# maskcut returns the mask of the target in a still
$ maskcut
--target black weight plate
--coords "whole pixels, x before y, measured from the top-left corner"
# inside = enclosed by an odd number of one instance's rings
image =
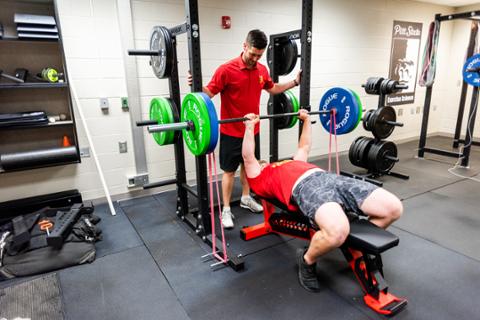
[[[294,68],[296,64],[298,56],[298,49],[295,40],[285,39],[278,42],[274,44],[276,46],[272,49],[275,51],[274,61],[275,60],[274,70],[277,75],[286,75],[290,73]],[[271,50],[267,50],[267,60],[270,62],[272,59],[272,54]]]
[[[357,163],[356,155],[358,144],[358,143],[363,137],[359,136],[361,137],[357,137],[352,143],[349,149],[349,159],[352,164],[356,166],[358,166]]]
[[[384,173],[385,173],[391,170],[395,164],[395,161],[389,160],[391,159],[386,159],[385,156],[397,157],[397,149],[396,145],[392,142],[388,141],[384,141],[379,147],[378,157],[377,161],[377,165],[379,172]]]
[[[377,158],[378,154],[378,144],[383,142],[379,141],[375,141],[370,147],[369,151],[367,155],[367,169],[371,172],[376,173],[380,172],[378,170]]]
[[[150,38],[150,50],[159,52],[159,54],[150,57],[150,64],[156,77],[162,79],[170,76],[171,74],[173,63],[173,47],[172,38],[170,32],[166,27],[160,26],[155,26],[152,30]]]
[[[369,120],[372,114],[372,113],[376,110],[372,109],[366,112],[362,120],[363,124],[363,128],[367,131],[370,131]]]
[[[383,122],[386,121],[391,121],[396,122],[396,113],[394,108],[389,106],[384,107],[376,110],[375,115],[375,122],[372,127],[372,132],[374,136],[378,139],[384,139],[390,136],[395,128],[395,126]]]
[[[273,108],[274,114],[288,113],[293,111],[293,106],[291,102],[285,94],[279,94],[273,96]],[[275,118],[274,122],[276,127],[279,129],[283,129],[288,128],[291,121],[291,117],[282,117],[280,118]]]
[[[357,145],[355,157],[357,165],[357,166],[362,167],[363,167],[362,159],[363,155],[362,152],[363,146],[365,143],[365,139],[367,139],[367,137],[362,137],[357,143]]]
[[[368,155],[372,145],[374,142],[374,140],[375,139],[366,137],[362,145],[361,152],[361,156],[360,160],[362,165],[360,166],[367,169],[368,169]]]
[[[169,98],[167,98],[170,102],[172,106],[172,110],[174,122],[176,123],[180,122],[180,119],[179,112],[178,108],[174,102],[173,99]],[[180,137],[181,131],[175,131],[174,136],[173,143],[176,143]]]

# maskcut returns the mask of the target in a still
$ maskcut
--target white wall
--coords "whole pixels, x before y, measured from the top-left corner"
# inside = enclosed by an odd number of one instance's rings
[[[115,0],[57,0],[65,44],[69,75],[76,87],[105,172],[110,191],[114,194],[128,193],[126,176],[135,172],[129,114],[120,110],[120,97],[126,96],[125,81]],[[401,0],[338,0],[314,0],[312,61],[311,104],[316,109],[321,97],[328,88],[334,86],[345,86],[357,91],[367,109],[376,107],[378,97],[365,95],[360,86],[369,76],[388,76],[388,71],[393,20],[423,22],[422,51],[429,23],[437,12],[444,14],[453,12],[452,8]],[[270,34],[301,28],[301,0],[294,0],[199,0],[203,80],[206,85],[217,66],[241,53],[244,36],[250,29],[259,28]],[[46,193],[77,187],[87,199],[101,197],[103,193],[92,158],[82,158],[82,164],[6,174],[0,180],[0,201]],[[146,48],[151,28],[155,25],[174,26],[184,21],[184,0],[131,0],[136,48]],[[158,147],[149,135],[145,133],[150,180],[156,181],[174,176],[173,147]],[[137,58],[143,117],[147,118],[150,98],[168,94],[168,82],[154,77],[146,58]],[[439,52],[447,52],[446,57],[439,60],[438,74],[433,105],[443,101],[450,69],[448,56],[453,26],[442,26]],[[424,89],[417,87],[415,104],[404,106],[404,115],[398,119],[405,122],[405,127],[396,129],[391,140],[416,137],[420,134],[421,114],[410,115],[409,108],[423,105]],[[185,76],[188,69],[188,55],[185,35],[180,35],[178,46],[179,70],[182,95],[188,92]],[[280,158],[292,154],[296,144],[297,130],[291,129],[280,132]],[[324,155],[328,149],[328,135],[317,125],[313,132],[315,137],[312,156]],[[369,135],[360,128],[350,134],[339,138],[339,148],[346,151],[356,135]],[[262,158],[268,158],[268,121],[262,124]],[[101,113],[98,102],[101,97],[109,98],[110,112],[107,116]],[[192,179],[195,175],[194,158],[187,153],[187,176]],[[220,28],[221,15],[232,16],[232,28],[226,31]],[[128,141],[129,152],[123,155],[118,153],[118,141]],[[81,147],[88,146],[81,124],[77,119]],[[261,112],[265,114],[268,97],[265,93],[261,101]],[[429,127],[431,132],[439,131],[440,126],[439,121]],[[432,118],[438,117],[439,111],[433,111]],[[219,108],[219,99],[215,97],[214,101]],[[282,79],[289,80],[293,78],[293,74]]]

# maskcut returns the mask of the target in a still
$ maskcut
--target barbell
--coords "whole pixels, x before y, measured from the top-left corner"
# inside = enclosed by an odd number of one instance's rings
[[[137,126],[148,126],[148,132],[153,134],[158,144],[163,145],[170,144],[175,141],[174,132],[182,131],[185,144],[192,154],[197,156],[212,152],[216,147],[218,139],[219,125],[241,122],[248,120],[244,117],[224,119],[219,120],[212,100],[204,93],[193,92],[186,95],[183,100],[180,115],[180,122],[175,115],[176,107],[171,99],[162,97],[152,99],[150,107],[150,120],[137,122]],[[309,111],[309,115],[319,115],[321,125],[330,132],[330,123],[334,116],[335,130],[337,134],[345,134],[354,130],[362,119],[362,107],[357,95],[351,90],[337,87],[328,90],[322,97],[318,111]],[[292,92],[287,91],[283,93],[284,109],[288,112],[265,115],[260,115],[260,119],[271,119],[290,118],[289,124],[296,123],[296,118],[299,114],[299,105],[298,100]]]

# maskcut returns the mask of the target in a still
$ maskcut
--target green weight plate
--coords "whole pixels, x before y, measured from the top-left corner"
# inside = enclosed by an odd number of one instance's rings
[[[184,129],[183,132],[184,141],[191,153],[197,156],[206,154],[207,151],[210,144],[211,130],[218,130],[218,126],[215,128],[211,127],[210,118],[207,105],[202,97],[197,93],[188,93],[182,101],[181,116],[181,122],[192,121],[194,125],[194,130],[188,130]]]
[[[156,97],[151,100],[150,107],[149,116],[151,120],[157,121],[158,124],[166,124],[173,123],[174,119],[172,110],[172,106],[170,102],[167,98],[161,97]],[[157,144],[161,146],[171,144],[174,139],[174,134],[173,130],[168,132],[161,132],[153,133],[153,137]]]
[[[357,102],[359,110],[358,114],[359,114],[358,118],[358,122],[355,127],[356,128],[361,121],[362,120],[363,112],[363,107],[360,99],[358,95],[355,91],[350,89],[350,90],[353,94]]]
[[[297,98],[294,94],[294,93],[289,90],[285,91],[285,93],[289,98],[292,104],[292,108],[293,107],[291,112],[299,112],[299,102]],[[291,128],[295,126],[298,121],[298,117],[296,116],[292,116],[288,126],[288,128]]]

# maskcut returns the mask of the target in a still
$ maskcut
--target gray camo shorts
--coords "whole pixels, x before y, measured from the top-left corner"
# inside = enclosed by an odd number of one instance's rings
[[[344,176],[340,176],[333,173],[319,171],[311,174],[298,183],[292,194],[292,199],[302,212],[305,215],[309,217],[311,222],[315,225],[315,213],[319,207],[328,202],[335,202],[341,205],[344,211],[354,212],[358,214],[363,214],[360,209],[363,202],[372,192],[378,188],[376,185],[363,181]]]

